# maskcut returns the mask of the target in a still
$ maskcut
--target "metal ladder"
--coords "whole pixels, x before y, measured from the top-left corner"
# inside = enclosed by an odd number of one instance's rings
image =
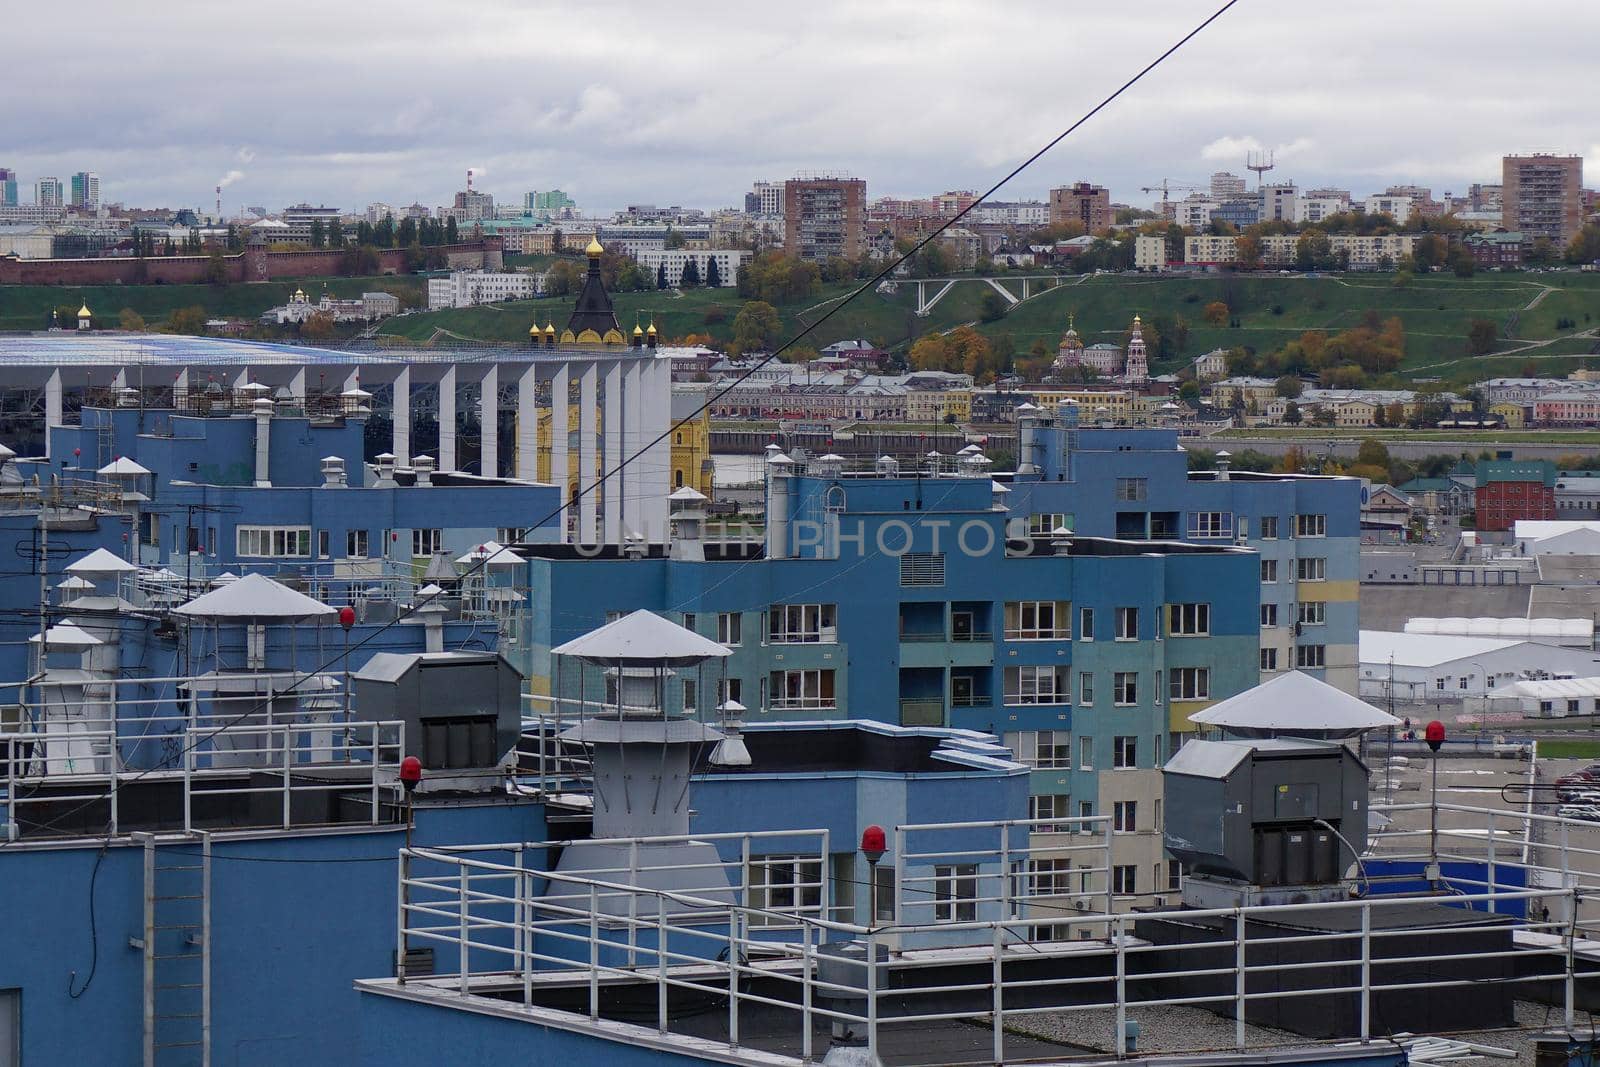
[[[210,923],[211,835],[199,831],[175,835],[137,834],[144,847],[144,937],[135,945],[143,950],[143,1067],[210,1067],[211,999],[211,928]]]

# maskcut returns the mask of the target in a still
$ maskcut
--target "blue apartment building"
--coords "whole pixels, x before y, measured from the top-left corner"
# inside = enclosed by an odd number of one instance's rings
[[[1190,471],[1175,430],[1156,428],[1078,428],[1069,415],[1054,419],[1038,414],[1020,419],[1019,471],[1008,480],[1008,505],[1015,521],[1036,533],[1064,526],[1078,535],[1133,541],[1167,541],[1248,547],[1259,556],[1260,678],[1264,681],[1286,670],[1301,670],[1354,695],[1356,687],[1360,537],[1360,480],[1344,477],[1230,471],[1224,455],[1216,471]],[[1174,721],[1174,731],[1188,728]]]
[[[757,543],[703,543],[685,534],[696,522],[679,512],[677,541],[642,552],[579,556],[569,546],[537,545],[526,548],[531,625],[517,660],[535,693],[578,698],[577,679],[551,663],[548,650],[636,607],[652,610],[733,648],[715,674],[695,671],[672,680],[669,706],[703,712],[734,699],[751,722],[868,719],[908,726],[942,726],[994,734],[1030,767],[1030,813],[1036,819],[1115,816],[1119,832],[1118,895],[1130,899],[1165,890],[1173,875],[1161,857],[1159,769],[1190,725],[1187,715],[1258,682],[1259,555],[1234,543],[1136,542],[1109,537],[1007,534],[1010,496],[983,471],[929,477],[847,473],[830,456],[811,461],[802,474],[782,455],[769,464],[767,527]],[[586,699],[603,699],[602,679],[590,677]]]

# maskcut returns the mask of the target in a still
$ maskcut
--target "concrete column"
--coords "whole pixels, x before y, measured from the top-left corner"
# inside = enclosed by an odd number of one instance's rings
[[[186,367],[175,373],[173,384],[173,399],[175,407],[181,408],[186,404],[189,391],[189,372]]]
[[[118,367],[113,378],[112,386],[113,390],[127,388],[127,371],[125,367]],[[113,400],[113,407],[117,402]]]
[[[297,405],[303,410],[305,406],[307,397],[307,373],[306,368],[302,366],[293,373],[290,379],[288,388]]]
[[[577,537],[580,544],[593,545],[598,543],[597,518],[597,500],[594,488],[596,477],[596,415],[598,368],[594,361],[587,361],[581,370],[579,407],[578,488],[581,495],[579,500]]]
[[[651,440],[662,437],[652,448],[648,468],[654,481],[645,482],[645,495],[651,506],[653,528],[659,529],[664,536],[669,524],[669,508],[667,497],[671,490],[671,439],[668,433],[671,426],[671,360],[653,357],[649,363],[650,384],[646,399],[647,427]]]
[[[250,367],[244,367],[239,369],[232,375],[231,382],[231,389],[236,391],[250,382]]]
[[[394,381],[392,411],[392,442],[390,450],[399,465],[410,465],[411,427],[411,369],[407,367],[400,370]]]
[[[538,478],[537,455],[538,436],[537,381],[537,364],[529,364],[518,377],[517,396],[517,448],[514,470],[516,478],[535,482]]]
[[[498,366],[490,365],[480,383],[479,413],[480,435],[480,475],[487,477],[499,477],[498,453],[498,412],[499,406],[498,383]]]
[[[569,424],[569,408],[570,368],[564,364],[556,370],[551,380],[552,409],[550,427],[550,439],[551,453],[549,472],[550,481],[559,488],[559,499],[562,504],[568,503],[570,429]],[[563,511],[560,517],[560,541],[567,542],[567,512]]]
[[[622,541],[622,476],[616,471],[622,462],[623,416],[622,363],[611,359],[605,369],[604,408],[602,424],[604,493],[603,533],[605,542],[610,545],[620,545]]]
[[[63,425],[63,405],[64,389],[60,369],[54,369],[45,383],[45,409],[46,429]],[[48,442],[48,432],[46,438]]]
[[[439,383],[438,400],[439,440],[438,470],[443,471],[457,470],[456,426],[457,410],[456,401],[457,369],[453,366],[446,370]]]
[[[651,531],[646,521],[643,489],[648,457],[637,455],[649,439],[645,435],[644,412],[646,370],[641,359],[631,359],[623,365],[624,393],[621,453],[624,466],[620,474],[621,497],[624,505],[622,520],[623,530],[649,536]]]

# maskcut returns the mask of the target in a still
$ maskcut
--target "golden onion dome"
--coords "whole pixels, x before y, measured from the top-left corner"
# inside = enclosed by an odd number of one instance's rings
[[[544,334],[549,337],[554,337],[556,334],[556,330],[553,324],[553,322],[547,321],[547,325],[544,329]]]
[[[643,336],[644,332],[638,324],[636,323],[632,331],[632,336],[637,337]]]
[[[591,257],[598,257],[603,254],[604,249],[596,237],[591,239],[586,249],[586,254]]]
[[[77,314],[77,318],[88,318],[92,317],[92,313],[85,302],[81,306]]]
[[[655,336],[657,333],[657,329],[652,319],[646,332],[650,336]]]

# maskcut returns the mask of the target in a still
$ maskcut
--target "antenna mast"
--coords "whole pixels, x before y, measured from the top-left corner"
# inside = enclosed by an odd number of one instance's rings
[[[1262,188],[1265,173],[1275,167],[1274,150],[1248,152],[1246,168],[1257,174],[1258,184],[1258,191]]]

